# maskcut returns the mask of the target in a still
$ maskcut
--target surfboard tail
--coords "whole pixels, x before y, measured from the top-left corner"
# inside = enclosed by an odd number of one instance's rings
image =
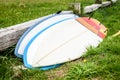
[[[92,31],[92,32],[96,34],[103,39],[104,39],[107,33],[107,29],[103,24],[99,24],[101,23],[97,20],[92,18],[89,19],[89,17],[82,17],[80,18],[75,19],[77,20],[77,21],[88,29]]]

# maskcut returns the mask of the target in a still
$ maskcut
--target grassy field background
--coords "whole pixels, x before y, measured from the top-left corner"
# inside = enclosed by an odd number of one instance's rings
[[[0,0],[0,27],[7,27],[11,25],[13,25],[23,22],[33,19],[38,18],[42,16],[44,16],[49,14],[54,13],[60,10],[68,10],[68,5],[73,2],[74,2],[74,0]],[[89,3],[86,3],[86,1],[80,0],[76,0],[77,2],[80,1],[78,2],[83,2],[84,4],[85,5],[90,4],[94,2],[94,0],[90,0]]]
[[[30,69],[24,70],[20,70],[14,71],[13,67],[18,65],[23,64],[22,60],[15,57],[14,54],[14,50],[15,46],[12,47],[3,52],[0,53],[0,80],[120,80],[120,36],[117,36],[112,38],[111,36],[120,30],[120,8],[119,3],[120,5],[120,0],[118,0],[118,2],[117,3],[105,8],[102,8],[94,12],[93,18],[96,18],[108,28],[108,34],[107,36],[101,44],[96,48],[90,47],[86,53],[86,54],[81,57],[81,58],[71,62],[66,63],[61,66],[57,68],[46,71],[36,70],[28,70]],[[0,28],[2,28],[10,26],[19,23],[27,21],[33,19],[38,18],[42,16],[57,12],[57,11],[62,10],[68,10],[68,4],[69,4],[75,1],[73,0],[0,0]],[[90,1],[84,0],[75,0],[78,2],[82,2],[84,6],[94,3],[94,0],[88,0]],[[89,16],[92,14],[84,14],[84,16]]]

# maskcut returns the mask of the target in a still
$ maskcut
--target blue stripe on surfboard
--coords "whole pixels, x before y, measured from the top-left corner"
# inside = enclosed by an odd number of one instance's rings
[[[60,64],[57,64],[49,66],[42,67],[34,68],[30,68],[33,69],[37,69],[44,70],[48,70],[53,69],[62,65],[64,63]]]
[[[26,31],[25,32],[20,39],[17,44],[15,50],[14,54],[18,57],[21,58],[24,56],[20,54],[19,55],[18,50],[20,45],[25,36],[34,28],[39,24],[44,21],[56,16],[65,14],[67,13],[62,13],[60,14],[54,14],[43,19],[39,21],[38,20],[38,24],[37,22],[36,24],[32,26]],[[75,16],[76,16],[76,15],[75,14]]]
[[[47,70],[55,68],[61,66],[63,64],[57,64],[56,65],[46,66],[44,67],[40,67],[40,70]]]
[[[76,17],[71,17],[73,18],[67,18],[63,20],[57,22],[53,24],[52,24],[41,31],[32,38],[27,45],[24,51],[24,57],[23,55],[24,65],[28,68],[33,68],[32,65],[28,64],[27,57],[27,53],[30,46],[35,39],[41,34],[48,29],[57,24],[67,20],[74,19]],[[45,67],[45,69],[45,70],[50,69],[54,67],[55,69],[55,64],[54,66]],[[40,70],[44,69],[44,67],[43,67],[39,69],[42,69]],[[56,64],[56,67],[58,67],[59,63],[57,66]]]

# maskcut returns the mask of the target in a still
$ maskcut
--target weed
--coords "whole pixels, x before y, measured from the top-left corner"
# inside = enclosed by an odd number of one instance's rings
[[[69,72],[68,73],[67,77],[65,78],[68,80],[78,80],[83,79],[87,77],[88,78],[89,76],[89,78],[98,72],[96,70],[98,67],[97,66],[90,62],[85,62],[87,63],[79,63],[75,64],[71,67]]]

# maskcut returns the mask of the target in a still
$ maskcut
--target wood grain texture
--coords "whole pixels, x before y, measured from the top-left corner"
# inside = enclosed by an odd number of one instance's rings
[[[16,24],[18,25],[11,26],[7,28],[0,29],[0,51],[2,51],[16,44],[19,39],[21,36],[26,30],[27,29],[31,26],[35,24],[37,21],[38,23],[38,21],[40,18],[33,20],[20,24]]]

